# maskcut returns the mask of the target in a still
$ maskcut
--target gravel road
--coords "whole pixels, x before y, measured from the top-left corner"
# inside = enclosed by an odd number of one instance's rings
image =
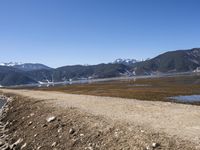
[[[200,107],[198,106],[179,104],[167,102],[161,102],[143,101],[132,99],[115,98],[107,97],[103,97],[80,95],[68,94],[57,92],[31,91],[33,90],[1,90],[7,93],[9,92],[32,98],[45,100],[44,102],[48,105],[52,105],[60,109],[66,109],[70,107],[74,107],[82,111],[92,114],[96,116],[102,116],[110,119],[113,121],[118,121],[126,123],[132,123],[137,124],[143,126],[147,129],[158,132],[163,132],[171,136],[176,136],[181,139],[190,141],[196,145],[200,145]]]

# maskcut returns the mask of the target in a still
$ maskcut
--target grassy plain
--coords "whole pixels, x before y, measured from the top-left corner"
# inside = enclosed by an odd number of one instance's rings
[[[52,91],[58,91],[67,93],[78,94],[94,95],[99,96],[104,96],[117,97],[135,99],[145,100],[158,101],[168,101],[170,100],[166,97],[182,95],[187,95],[200,94],[200,75],[194,75],[192,76],[186,76],[172,77],[150,78],[145,79],[129,80],[122,80],[116,81],[102,82],[86,84],[79,84],[63,86],[54,87],[42,88],[39,90]]]

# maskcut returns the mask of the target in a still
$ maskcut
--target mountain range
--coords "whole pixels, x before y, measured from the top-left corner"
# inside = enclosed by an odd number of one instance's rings
[[[106,78],[124,76],[144,75],[148,75],[160,73],[185,72],[194,70],[198,67],[200,67],[200,48],[194,48],[187,50],[182,50],[170,51],[162,54],[150,59],[143,61],[138,61],[134,59],[118,59],[111,63],[102,64],[94,65],[81,65],[65,66],[57,68],[51,68],[47,66],[42,64],[26,63],[0,63],[0,86],[5,86],[27,84],[42,82],[60,82],[72,80],[86,79],[97,78]]]

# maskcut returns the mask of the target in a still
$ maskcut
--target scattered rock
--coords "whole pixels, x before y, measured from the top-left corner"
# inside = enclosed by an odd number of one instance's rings
[[[146,149],[144,150],[150,150],[150,146],[146,146]]]
[[[30,115],[31,117],[35,115],[36,114],[32,113]]]
[[[47,127],[47,124],[43,124],[42,127]]]
[[[54,116],[50,116],[52,117],[49,117],[46,119],[48,123],[52,122],[56,120],[56,117]]]
[[[4,141],[0,140],[0,147],[4,145],[6,143]]]
[[[25,143],[21,146],[21,150],[25,148],[27,145],[27,143]]]
[[[59,134],[62,130],[62,128],[59,128],[58,131]]]
[[[152,148],[156,148],[160,146],[160,144],[158,143],[154,143],[156,142],[152,143]]]
[[[142,130],[139,132],[143,133],[146,131]]]
[[[70,134],[74,134],[75,133],[75,129],[74,128],[70,128],[69,133]]]
[[[119,137],[119,135],[117,131],[114,133],[115,138],[116,137]]]
[[[21,138],[19,138],[16,142],[11,145],[10,148],[12,149],[22,142],[23,142],[23,139]]]
[[[86,147],[85,150],[92,150],[94,149],[90,146],[88,147]]]
[[[32,125],[33,122],[31,120],[28,124],[28,126]]]
[[[52,147],[54,147],[58,144],[55,142],[53,142],[51,146]]]
[[[81,137],[85,136],[83,135],[85,134],[80,134]]]

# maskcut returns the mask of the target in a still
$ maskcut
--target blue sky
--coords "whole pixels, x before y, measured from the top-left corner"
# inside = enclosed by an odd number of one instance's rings
[[[18,61],[21,62],[38,62],[46,64],[52,67],[56,67],[65,65],[80,64],[94,64],[113,61],[118,58],[130,58],[143,59],[156,56],[156,55],[169,50],[184,49],[196,47],[200,47],[200,0],[0,0],[0,62]]]

